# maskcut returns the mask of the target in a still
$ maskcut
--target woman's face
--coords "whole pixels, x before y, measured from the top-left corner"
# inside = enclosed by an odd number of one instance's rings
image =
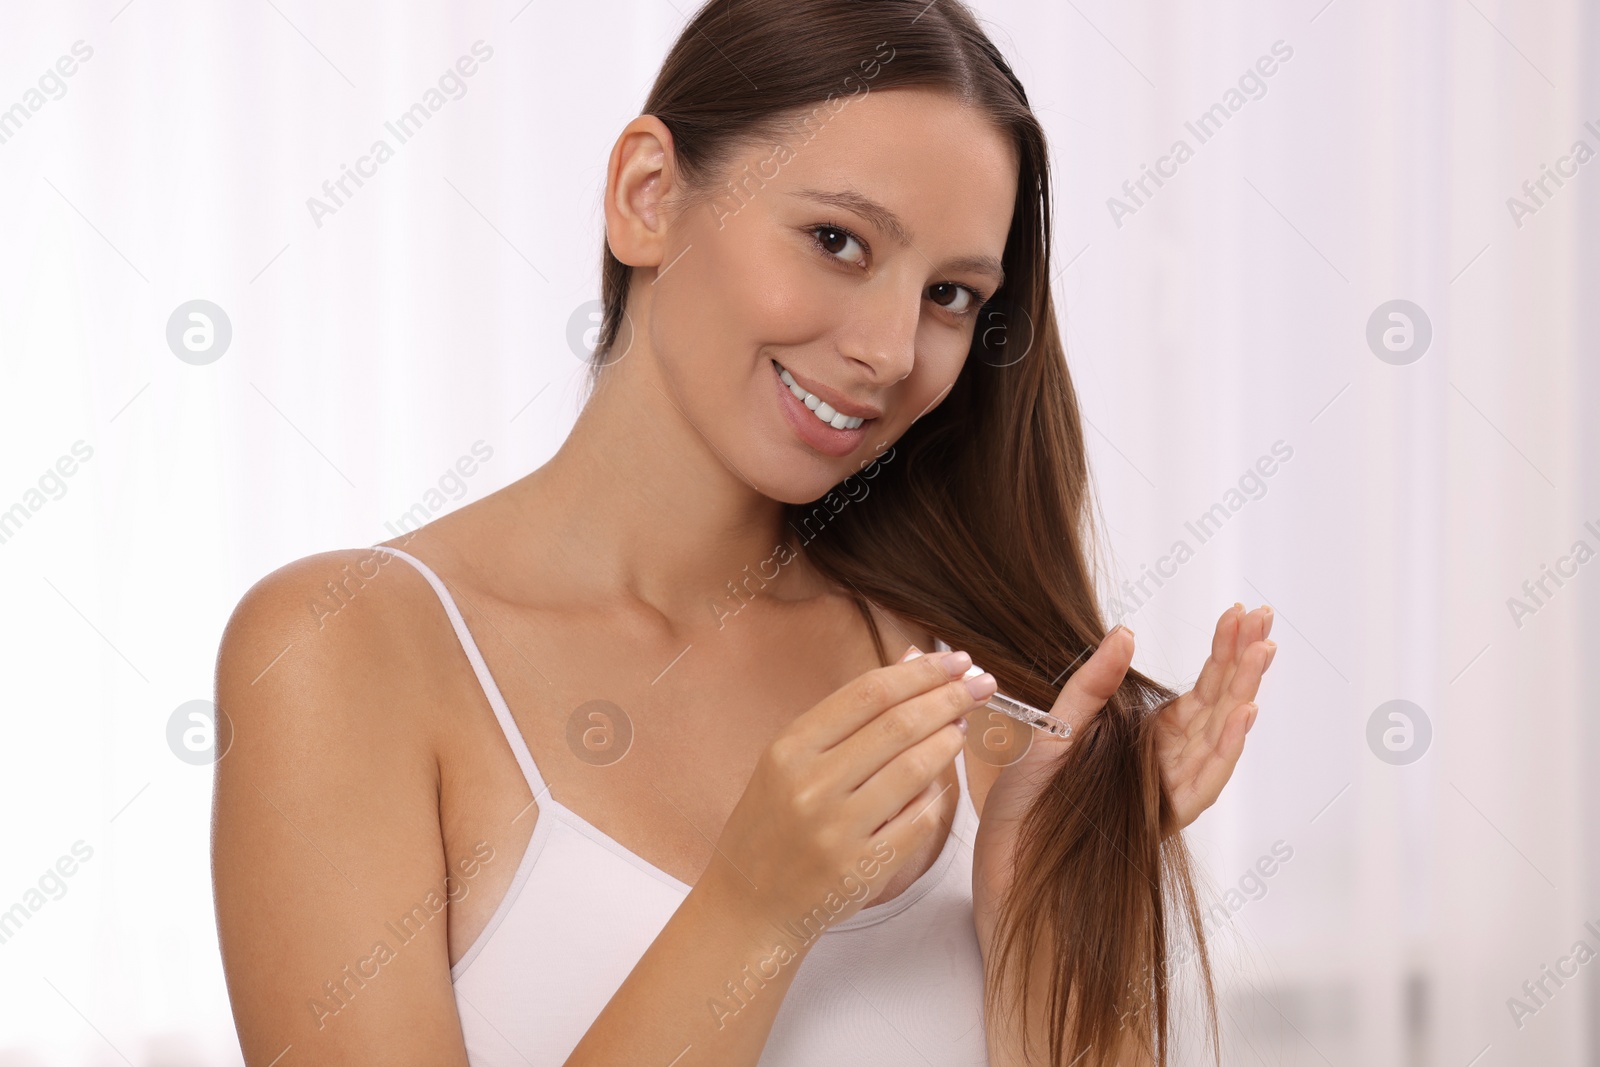
[[[811,502],[882,454],[917,419],[943,399],[963,367],[982,303],[996,291],[1018,180],[1014,147],[980,113],[939,92],[900,87],[835,98],[836,113],[823,106],[808,130],[739,154],[726,174],[730,184],[709,202],[684,209],[667,224],[666,252],[650,289],[645,330],[676,405],[727,464],[769,497],[789,503]],[[783,369],[807,395],[799,398],[782,377]]]

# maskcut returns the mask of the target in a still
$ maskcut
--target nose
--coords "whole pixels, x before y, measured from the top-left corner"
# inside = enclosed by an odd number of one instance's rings
[[[837,338],[837,347],[841,355],[867,369],[873,382],[881,386],[892,385],[909,375],[914,365],[916,333],[921,311],[921,289],[911,289],[912,283],[881,275],[858,290],[858,298],[849,302],[850,313]]]

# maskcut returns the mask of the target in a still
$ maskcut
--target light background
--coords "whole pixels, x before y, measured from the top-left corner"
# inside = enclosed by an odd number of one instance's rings
[[[1130,609],[1142,668],[1175,685],[1193,680],[1215,616],[1235,600],[1276,607],[1279,650],[1244,759],[1222,799],[1190,832],[1215,887],[1252,890],[1220,941],[1230,1064],[1600,1065],[1600,964],[1586,965],[1519,1029],[1506,1002],[1600,923],[1596,705],[1600,562],[1587,561],[1519,625],[1507,602],[1581,540],[1600,550],[1600,160],[1589,161],[1518,225],[1506,203],[1581,140],[1600,152],[1600,7],[1580,0],[1124,4],[1103,0],[984,0],[977,9],[1019,74],[1052,141],[1057,219],[1055,281],[1114,561],[1104,598],[1186,539],[1196,554]],[[216,641],[248,585],[294,557],[377,542],[480,439],[494,450],[452,508],[515,479],[551,456],[575,417],[583,367],[568,338],[597,295],[604,160],[691,10],[676,0],[574,6],[510,3],[316,5],[299,0],[116,1],[0,7],[0,110],[16,104],[81,39],[94,53],[0,148],[0,511],[13,507],[81,439],[93,455],[0,546],[0,656],[4,656],[0,909],[11,908],[80,838],[94,854],[0,949],[0,1064],[237,1064],[216,943],[208,870],[209,769],[176,759],[166,735],[175,708],[210,695]],[[314,223],[307,202],[480,39],[494,55],[337,213]],[[1166,150],[1278,40],[1294,50],[1254,98],[1119,227],[1106,202]],[[231,347],[210,365],[182,363],[165,342],[168,316],[193,298],[216,302],[232,321]],[[1382,362],[1365,341],[1368,317],[1389,299],[1413,300],[1431,320],[1431,346],[1406,366]],[[1368,719],[1394,698],[1422,708],[1433,737],[1419,760],[1391,766],[1368,745]],[[1203,546],[1186,528],[1280,440],[1293,455]],[[1254,887],[1247,872],[1281,840],[1294,856]]]

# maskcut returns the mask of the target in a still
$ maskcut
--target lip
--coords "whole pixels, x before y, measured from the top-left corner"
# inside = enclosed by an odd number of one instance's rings
[[[778,394],[779,406],[801,440],[823,454],[836,458],[844,458],[858,449],[866,437],[868,429],[876,421],[876,417],[869,417],[859,426],[853,429],[836,429],[823,423],[798,399],[780,377],[778,367],[774,362],[772,381]],[[802,383],[802,387],[811,390]]]

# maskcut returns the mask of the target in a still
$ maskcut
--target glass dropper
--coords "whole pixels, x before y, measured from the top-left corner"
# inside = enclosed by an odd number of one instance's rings
[[[1005,695],[997,690],[987,701],[986,706],[1034,727],[1052,736],[1065,739],[1071,735],[1071,724],[1045,711]],[[964,674],[962,678],[973,678],[986,672],[974,663]]]

